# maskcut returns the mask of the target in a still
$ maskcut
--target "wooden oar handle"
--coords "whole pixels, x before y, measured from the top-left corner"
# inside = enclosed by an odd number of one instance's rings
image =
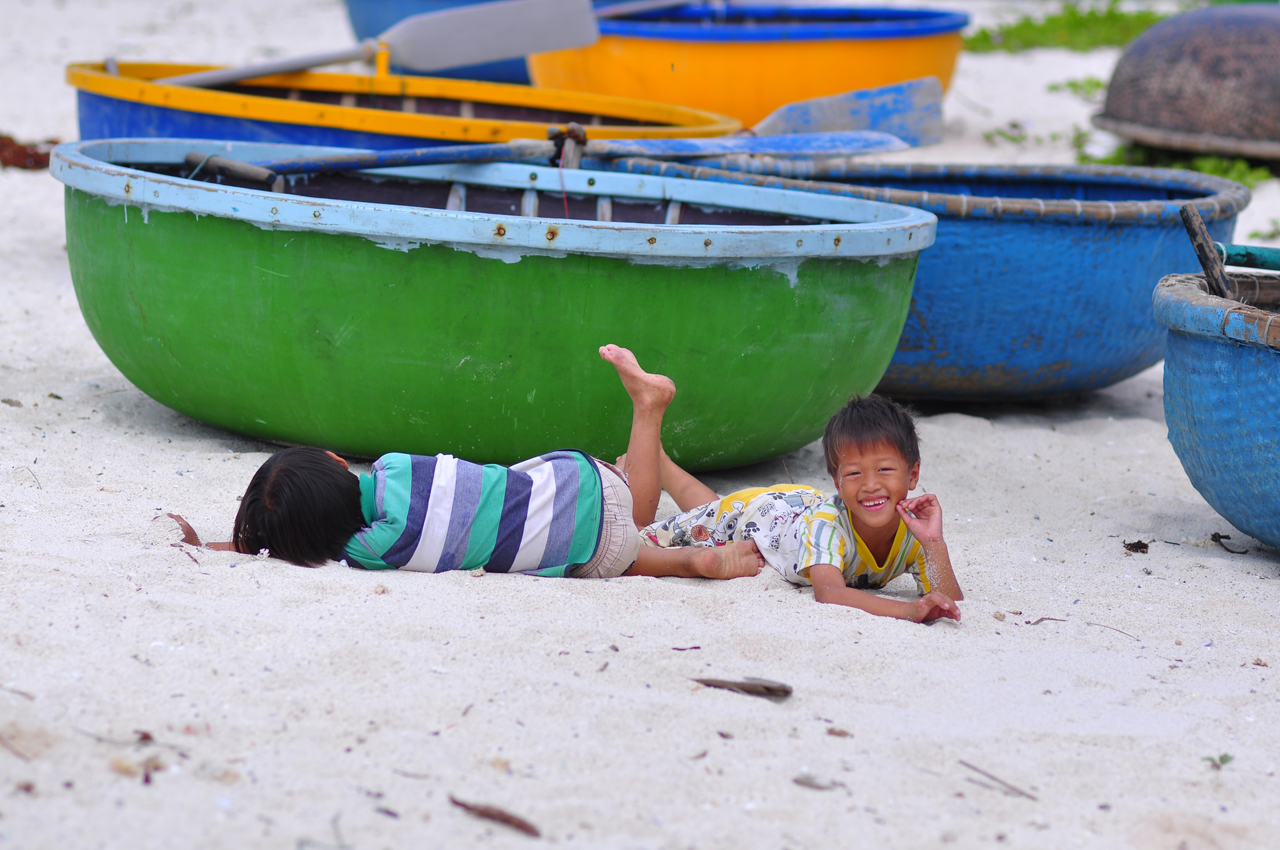
[[[195,152],[186,154],[185,164],[200,172],[223,175],[243,180],[270,183],[276,178],[277,174],[270,169],[215,155],[205,155]],[[194,171],[190,177],[196,177]]]
[[[1215,248],[1215,244],[1208,233],[1201,217],[1194,205],[1185,203],[1180,209],[1180,214],[1191,242],[1203,269],[1210,294],[1226,299],[1231,299],[1230,286],[1226,277],[1222,258]]]
[[[224,85],[264,76],[300,72],[316,67],[353,61],[371,61],[377,50],[377,42],[373,39],[367,39],[360,44],[350,48],[239,67],[217,69],[155,80],[154,83],[198,87],[211,87]]]

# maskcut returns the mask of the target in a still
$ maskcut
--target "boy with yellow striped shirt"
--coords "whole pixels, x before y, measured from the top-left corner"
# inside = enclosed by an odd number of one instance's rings
[[[651,546],[713,546],[754,539],[766,561],[792,583],[813,585],[816,601],[850,606],[876,615],[926,622],[942,618],[961,619],[956,602],[962,599],[942,533],[942,510],[935,495],[907,497],[918,481],[920,463],[917,433],[909,412],[890,400],[875,395],[853,399],[830,419],[823,437],[824,455],[838,495],[830,497],[805,486],[784,485],[740,491],[722,499],[663,455],[662,484],[684,512],[641,531],[642,542]],[[906,572],[914,577],[921,598],[907,603],[867,593],[865,588],[879,588]]]

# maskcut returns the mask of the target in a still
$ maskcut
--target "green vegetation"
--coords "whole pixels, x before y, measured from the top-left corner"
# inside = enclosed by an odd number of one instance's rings
[[[1122,146],[1109,156],[1100,158],[1087,155],[1083,149],[1089,138],[1089,132],[1077,132],[1073,138],[1073,146],[1077,153],[1077,161],[1083,164],[1127,165],[1184,169],[1226,178],[1239,182],[1252,189],[1260,182],[1271,179],[1275,176],[1266,164],[1254,163],[1242,158],[1227,158],[1209,155],[1187,158],[1187,153],[1153,148],[1136,143]]]
[[[1250,239],[1266,240],[1268,241],[1280,239],[1280,219],[1269,219],[1269,230],[1252,231],[1249,235]]]
[[[1213,770],[1220,770],[1235,759],[1233,756],[1227,753],[1224,753],[1216,757],[1209,756],[1201,758],[1206,761]]]
[[[1090,76],[1080,79],[1071,79],[1058,83],[1054,83],[1047,86],[1047,91],[1054,93],[1066,92],[1090,104],[1099,104],[1104,100],[1108,85],[1106,81],[1094,76]]]
[[[1070,2],[1058,13],[1039,21],[1024,17],[1013,23],[997,27],[994,31],[984,28],[965,40],[965,49],[975,52],[991,52],[998,51],[1019,52],[1038,47],[1063,47],[1078,51],[1086,51],[1101,47],[1126,45],[1146,29],[1167,16],[1152,11],[1122,12],[1118,7],[1118,0],[1109,0],[1106,6],[1082,11],[1077,3]]]

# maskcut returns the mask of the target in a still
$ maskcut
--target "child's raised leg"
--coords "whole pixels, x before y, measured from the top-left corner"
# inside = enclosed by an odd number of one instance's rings
[[[713,490],[674,462],[663,450],[660,461],[660,487],[669,494],[682,512],[719,500],[720,498]],[[617,460],[615,465],[623,472],[627,471],[627,454],[622,454]]]
[[[614,345],[606,345],[600,349],[601,357],[615,367],[624,386],[633,403],[633,421],[626,459],[626,471],[633,502],[633,520],[639,530],[654,521],[662,486],[662,467],[661,428],[663,416],[677,389],[669,378],[644,372],[632,352]],[[765,566],[754,540],[720,547],[696,547],[665,549],[641,546],[637,560],[626,575],[704,577],[726,579],[757,574]]]
[[[633,519],[638,529],[654,522],[661,492],[660,472],[661,440],[661,428],[663,416],[676,391],[674,383],[666,376],[650,374],[642,370],[632,351],[613,345],[600,347],[600,356],[616,368],[623,385],[633,403],[633,417],[627,455],[627,478],[633,501]]]

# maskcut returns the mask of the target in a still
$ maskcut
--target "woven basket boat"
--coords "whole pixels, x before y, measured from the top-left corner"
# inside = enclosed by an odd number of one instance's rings
[[[1190,480],[1206,501],[1235,527],[1273,547],[1280,548],[1280,490],[1275,486],[1280,460],[1280,421],[1275,412],[1280,390],[1280,277],[1272,273],[1228,273],[1234,301],[1210,296],[1202,275],[1172,275],[1162,279],[1153,294],[1154,315],[1169,329],[1164,378],[1164,406],[1170,441]]]
[[[119,63],[119,74],[109,74],[101,64],[72,64],[67,67],[67,81],[77,89],[81,139],[170,137],[218,139],[388,149],[440,144],[504,142],[516,138],[546,138],[547,130],[574,121],[588,128],[592,139],[673,138],[712,137],[740,131],[739,121],[692,108],[615,97],[502,84],[383,73],[368,75],[313,72],[263,77],[217,90],[162,84],[153,80],[209,69],[198,65]]]
[[[64,144],[54,151],[51,173],[66,184],[67,243],[74,286],[87,324],[109,358],[138,387],[164,405],[211,424],[269,440],[320,445],[357,455],[448,452],[474,460],[508,462],[566,445],[611,458],[626,447],[630,403],[595,351],[609,341],[632,347],[647,367],[673,376],[680,390],[667,416],[666,448],[684,466],[707,469],[752,462],[797,448],[820,436],[828,416],[853,393],[871,391],[885,371],[906,317],[918,255],[933,241],[936,218],[923,210],[810,193],[514,164],[420,167],[294,180],[284,193],[184,179],[183,157],[192,151],[253,161],[333,151],[320,148],[174,140],[116,140]]]
[[[918,207],[939,216],[937,242],[921,259],[911,310],[895,355],[879,390],[896,396],[963,401],[999,401],[1089,391],[1113,384],[1157,363],[1164,356],[1165,330],[1151,314],[1150,292],[1163,274],[1200,268],[1177,213],[1182,202],[1194,201],[1215,240],[1230,243],[1237,215],[1251,200],[1247,188],[1231,181],[1188,171],[1119,167],[873,165],[849,160],[774,160],[766,158],[732,158],[718,161],[718,165],[763,173],[733,173],[720,169],[625,160],[621,166],[635,172],[843,195]]]
[[[1111,79],[1103,112],[1092,119],[1097,127],[1154,147],[1264,159],[1280,158],[1280,8],[1274,3],[1214,6],[1177,15],[1150,28],[1131,43],[1119,61]]]

